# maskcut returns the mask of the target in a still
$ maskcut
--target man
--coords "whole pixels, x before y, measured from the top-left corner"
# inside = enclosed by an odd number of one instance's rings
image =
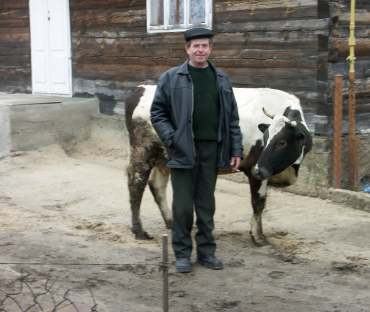
[[[193,212],[195,207],[197,231],[195,238],[197,251],[198,262],[202,265],[211,269],[223,269],[223,263],[215,257],[216,244],[213,236],[215,204],[214,195],[218,169],[229,169],[236,171],[239,165],[242,154],[242,142],[237,107],[229,78],[222,72],[216,69],[208,60],[212,47],[213,31],[203,28],[193,28],[183,33],[186,41],[185,49],[189,59],[182,65],[172,68],[161,75],[151,108],[151,121],[157,133],[169,152],[167,165],[171,170],[171,179],[173,191],[173,199],[172,208],[173,212],[172,243],[176,261],[176,270],[183,273],[191,271],[192,267],[191,261],[192,243],[191,232],[193,224]]]

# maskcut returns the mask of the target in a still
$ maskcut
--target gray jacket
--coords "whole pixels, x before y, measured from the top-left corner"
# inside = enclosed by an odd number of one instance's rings
[[[195,152],[192,125],[193,101],[193,85],[188,69],[188,61],[183,64],[170,69],[161,75],[157,87],[151,108],[151,121],[158,135],[166,147],[168,152],[168,159],[167,166],[171,168],[193,168],[195,161]],[[239,126],[239,119],[237,106],[230,81],[226,74],[219,70],[209,63],[212,69],[216,72],[217,76],[220,106],[218,137],[218,168],[228,168],[230,165],[230,160],[232,156],[238,156],[242,157],[242,138]]]

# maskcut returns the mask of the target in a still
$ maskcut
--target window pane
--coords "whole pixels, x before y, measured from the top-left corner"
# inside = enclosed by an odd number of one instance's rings
[[[164,15],[163,1],[165,0],[151,0],[151,10],[150,15],[151,13],[150,24],[152,26],[156,26],[163,25],[164,23]]]
[[[184,0],[171,0],[169,1],[170,7],[169,25],[175,25],[184,24]]]
[[[205,1],[207,0],[190,0],[190,23],[193,25],[204,23],[205,23]]]

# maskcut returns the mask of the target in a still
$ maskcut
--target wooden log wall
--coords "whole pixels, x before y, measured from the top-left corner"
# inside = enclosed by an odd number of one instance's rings
[[[331,109],[332,82],[336,73],[343,73],[347,78],[347,65],[345,59],[348,53],[347,42],[349,15],[349,0],[214,0],[214,16],[215,46],[212,58],[215,64],[230,74],[235,86],[277,88],[296,94],[302,101],[306,116],[311,124],[321,120],[326,124],[330,121]],[[155,83],[163,71],[184,61],[186,57],[182,33],[147,34],[146,29],[146,0],[70,0],[72,35],[73,85],[75,95],[98,95],[102,103],[102,111],[108,113],[124,113],[127,103],[135,99],[139,83]],[[31,82],[29,18],[28,0],[0,0],[0,91],[13,92],[31,92]],[[369,34],[370,16],[370,4],[368,0],[357,0],[356,49],[357,62],[356,67],[359,113],[367,115],[370,111],[370,88],[369,84],[370,52]]]
[[[327,78],[327,40],[329,19],[328,18],[328,5],[325,1],[311,0],[276,0],[260,1],[256,0],[246,1],[231,1],[217,0],[215,6],[215,29],[219,34],[216,40],[217,44],[215,54],[217,64],[230,74],[233,81],[237,86],[277,88],[295,94],[301,99],[306,117],[310,127],[314,131],[316,114],[323,114],[320,110],[326,100]]]
[[[370,1],[366,0],[356,0],[356,45],[355,49],[356,61],[355,65],[356,75],[356,83],[357,125],[358,131],[367,130],[370,128],[370,31]],[[349,53],[348,44],[348,40],[350,16],[350,0],[342,0],[338,1],[332,1],[331,6],[330,15],[332,22],[330,30],[329,51],[328,62],[329,60],[328,73],[329,89],[332,91],[335,74],[342,74],[344,77],[344,117],[347,118],[348,96],[348,64],[346,60]],[[348,131],[345,127],[344,131]],[[330,97],[333,94],[329,93]],[[330,104],[332,99],[330,98]]]
[[[28,0],[1,0],[0,3],[0,92],[31,92],[31,71],[30,48],[29,17]]]
[[[106,113],[124,112],[128,103],[138,90],[137,86],[144,82],[154,84],[162,72],[184,60],[184,54],[181,49],[183,45],[182,35],[178,33],[156,34],[146,34],[146,0],[109,0],[105,1],[95,0],[71,0],[71,15],[72,31],[74,90],[76,94],[95,94],[99,96],[101,104],[101,111]]]
[[[308,115],[314,116],[326,100],[327,80],[327,57],[328,9],[321,5],[322,0],[276,0],[262,1],[258,0],[240,1],[214,0],[214,11],[215,48],[212,57],[215,64],[230,74],[235,86],[276,88],[295,93],[302,99],[305,111]],[[71,4],[73,39],[74,86],[77,93],[90,93],[94,91],[109,98],[124,102],[127,95],[124,91],[145,81],[155,83],[163,71],[184,61],[185,57],[182,33],[146,34],[146,19],[145,0],[132,1],[126,0],[111,0],[103,2],[96,0],[72,0]]]

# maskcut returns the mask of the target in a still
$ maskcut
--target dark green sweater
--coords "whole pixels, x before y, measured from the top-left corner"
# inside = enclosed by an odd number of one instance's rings
[[[216,75],[210,67],[204,68],[196,68],[188,65],[189,70],[193,83],[194,108],[193,115],[193,126],[194,138],[197,140],[217,140],[218,136],[219,110],[219,103],[217,83]]]

